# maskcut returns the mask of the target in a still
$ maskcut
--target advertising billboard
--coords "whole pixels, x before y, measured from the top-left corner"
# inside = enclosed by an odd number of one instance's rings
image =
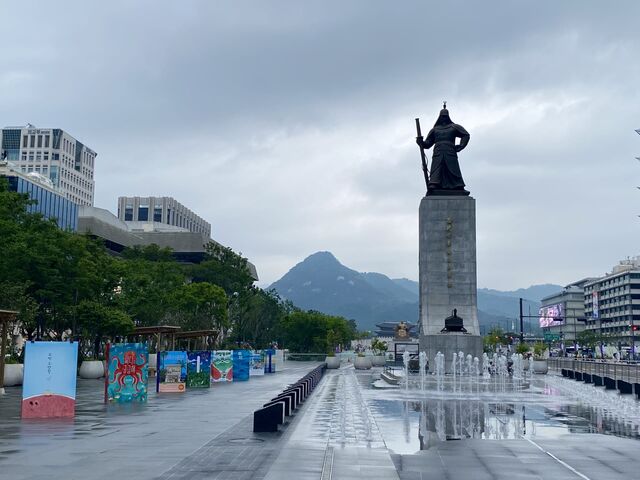
[[[539,324],[541,328],[563,325],[564,323],[564,319],[563,304],[554,304],[539,308]]]
[[[599,318],[599,295],[597,291],[592,292],[592,301],[593,311],[592,316],[595,320]]]

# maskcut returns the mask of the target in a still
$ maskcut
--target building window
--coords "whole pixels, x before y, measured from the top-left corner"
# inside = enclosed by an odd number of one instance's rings
[[[23,137],[23,148],[27,148],[28,144],[28,137],[29,136],[25,135]]]
[[[35,135],[31,135],[30,138],[30,148],[34,148],[35,146]]]
[[[161,222],[162,220],[162,208],[156,207],[154,208],[154,212],[153,221],[156,222]]]
[[[140,206],[138,209],[138,221],[148,221],[149,215],[149,207],[147,206]]]
[[[25,152],[23,152],[21,158],[22,161],[26,161],[27,159],[27,153]]]
[[[124,220],[127,221],[132,221],[133,219],[133,209],[131,206],[127,206],[125,209],[125,215]]]
[[[32,152],[30,153],[29,154],[29,161],[34,161],[34,153]]]
[[[43,137],[42,135],[38,135],[37,138],[37,146],[38,148],[42,148],[43,141]]]

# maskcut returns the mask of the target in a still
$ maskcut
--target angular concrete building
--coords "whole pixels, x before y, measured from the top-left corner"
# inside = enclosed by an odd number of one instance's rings
[[[118,217],[122,222],[154,223],[174,226],[185,229],[191,232],[200,233],[209,237],[211,236],[211,225],[192,211],[171,197],[164,196],[162,197],[118,197]]]

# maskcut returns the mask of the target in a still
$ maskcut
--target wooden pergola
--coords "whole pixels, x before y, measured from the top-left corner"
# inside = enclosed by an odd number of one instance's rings
[[[182,328],[178,326],[168,326],[163,325],[159,326],[137,327],[127,337],[136,336],[144,336],[151,337],[155,336],[157,340],[157,351],[162,350],[162,340],[163,334],[169,338],[169,344],[172,351],[175,347],[175,341],[177,332]]]
[[[7,347],[8,327],[8,323],[14,321],[18,313],[17,311],[4,310],[0,310],[0,324],[1,328],[0,345],[0,394],[4,394],[4,382],[5,360]]]
[[[207,350],[209,346],[213,346],[219,334],[219,331],[211,329],[212,330],[200,330],[181,332],[175,334],[175,340],[187,340],[187,350],[191,350],[191,339],[195,340],[194,347],[198,344],[199,339],[202,350]]]

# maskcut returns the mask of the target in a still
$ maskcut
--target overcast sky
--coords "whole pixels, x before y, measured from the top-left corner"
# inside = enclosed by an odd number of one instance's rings
[[[0,71],[0,116],[2,124],[62,128],[99,153],[96,162],[96,206],[114,211],[120,195],[171,195],[211,223],[213,238],[247,256],[258,268],[262,285],[269,285],[310,253],[326,249],[351,268],[417,279],[417,211],[424,187],[414,129],[416,115],[428,130],[446,98],[452,118],[471,132],[470,146],[459,156],[464,179],[477,203],[478,285],[508,290],[536,283],[568,283],[583,277],[602,274],[620,259],[638,254],[640,215],[640,137],[633,130],[640,127],[640,2],[632,0],[614,3],[575,1],[434,2],[420,1],[178,1],[36,2],[0,0],[2,63]]]

